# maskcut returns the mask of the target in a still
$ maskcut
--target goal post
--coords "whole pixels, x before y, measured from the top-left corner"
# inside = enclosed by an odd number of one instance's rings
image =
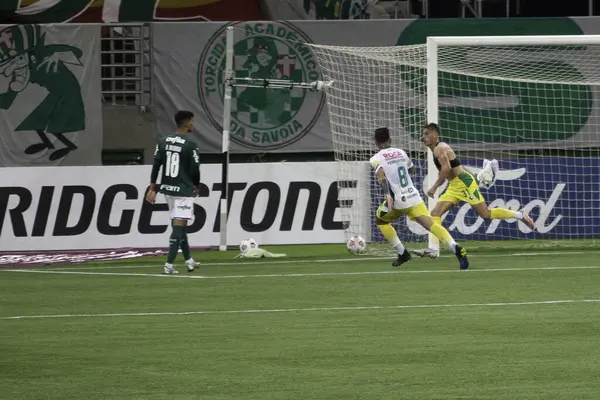
[[[436,42],[428,39],[426,53],[427,60],[426,69],[427,101],[426,99],[427,109],[427,122],[439,124],[438,105],[438,66],[437,53],[438,47]],[[426,176],[425,187],[431,187],[434,185],[436,180],[435,175],[430,172],[435,170],[433,153],[430,149],[426,150],[427,158],[427,169],[428,173]],[[439,241],[431,232],[428,236],[428,247],[439,252]],[[432,198],[427,198],[428,208],[431,212],[435,206],[439,197],[439,189]]]
[[[492,188],[480,190],[489,206],[527,211],[537,223],[538,229],[533,232],[516,220],[483,221],[468,205],[460,205],[445,216],[444,225],[457,240],[505,240],[550,239],[553,243],[564,240],[573,242],[600,237],[600,188],[594,177],[600,170],[600,35],[544,36],[487,36],[431,37],[423,45],[368,47],[310,45],[326,80],[334,80],[337,84],[326,94],[335,155],[342,171],[347,162],[360,161],[369,169],[368,159],[374,154],[373,130],[386,125],[392,132],[394,145],[404,148],[416,162],[420,170],[415,180],[429,208],[433,208],[445,185],[440,188],[432,200],[423,195],[439,176],[431,152],[420,143],[423,125],[430,122],[439,123],[443,140],[451,144],[464,166],[475,174],[480,170],[484,159],[498,159],[500,166],[498,180]],[[396,224],[400,238],[406,242],[429,242],[430,247],[438,245],[436,239],[407,218]],[[371,203],[371,218],[382,198],[380,189],[373,181],[368,189],[355,194],[354,204]],[[347,235],[360,234],[374,242],[385,242],[374,224],[357,232],[357,224],[351,223]],[[353,208],[346,211],[351,221],[360,219],[366,211]]]
[[[227,240],[229,206],[229,152],[232,105],[232,101],[235,97],[234,88],[255,88],[281,90],[289,90],[325,91],[332,87],[333,81],[298,82],[293,80],[277,79],[261,79],[249,77],[236,77],[235,70],[234,34],[236,29],[232,26],[228,26],[225,31],[225,67],[223,71],[223,88],[224,92],[223,103],[222,148],[222,170],[220,207],[220,228],[219,251],[226,251],[228,247]]]

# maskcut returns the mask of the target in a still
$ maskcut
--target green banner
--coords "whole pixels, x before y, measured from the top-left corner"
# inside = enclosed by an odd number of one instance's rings
[[[0,33],[0,132],[0,166],[59,165],[100,165],[102,145],[102,129],[100,51],[100,28],[96,26],[52,25],[15,25],[1,28]]]
[[[396,7],[400,5],[393,5],[391,10],[388,11],[385,6],[377,1],[367,0],[288,0],[284,1],[278,0],[263,0],[263,4],[266,12],[272,20],[337,20],[360,19],[386,19],[393,18],[396,11]],[[399,6],[397,12],[401,12]],[[403,11],[400,15],[405,16]]]
[[[455,143],[476,143],[533,147],[545,142],[549,146],[558,141],[571,140],[571,147],[589,147],[600,142],[600,134],[596,133],[600,121],[595,114],[600,96],[599,90],[587,84],[564,84],[560,80],[583,81],[584,67],[563,54],[552,59],[557,50],[549,46],[544,51],[552,56],[541,61],[526,55],[512,60],[509,54],[499,54],[496,62],[472,49],[458,50],[456,63],[462,63],[465,70],[483,65],[489,76],[440,72],[440,120],[445,136]],[[305,43],[366,47],[424,44],[428,36],[521,35],[564,35],[600,33],[598,18],[553,18],[549,19],[395,20],[264,22],[235,23],[234,66],[236,76],[260,79],[289,79],[306,82],[321,79],[319,67]],[[165,134],[173,129],[172,116],[177,109],[186,108],[194,111],[199,121],[197,139],[207,151],[220,152],[223,117],[223,73],[225,58],[225,23],[187,24],[156,24],[154,28],[154,61],[156,101],[160,133]],[[292,151],[331,151],[333,146],[325,97],[320,93],[239,87],[234,90],[231,127],[234,152]],[[404,67],[398,70],[398,90],[407,90],[407,95],[424,97],[426,93],[424,70]],[[425,120],[425,111],[420,100],[421,108],[403,108],[398,110],[398,121],[412,121],[404,127],[403,135],[417,137]],[[553,83],[535,83],[552,72],[560,79]],[[511,82],[510,76],[520,79]]]
[[[574,47],[566,51],[553,46],[543,46],[534,50],[522,48],[516,51],[507,47],[488,49],[487,53],[476,47],[452,48],[452,69],[466,72],[459,74],[442,71],[438,74],[439,86],[439,123],[443,130],[445,139],[455,142],[538,146],[543,142],[552,143],[573,138],[585,131],[596,105],[593,86],[583,84],[563,84],[559,82],[583,82],[587,79],[573,60],[584,58],[585,51],[589,51],[589,61],[594,60],[593,50],[582,47]],[[487,36],[520,35],[581,35],[586,33],[573,18],[525,20],[517,19],[482,19],[452,20],[415,21],[404,29],[397,40],[398,45],[424,44],[428,36],[477,36],[483,33]],[[414,70],[404,75],[406,84],[414,90],[426,95],[423,70]],[[408,132],[416,136],[421,136],[419,118],[412,118],[423,111],[415,109],[404,109],[401,113],[403,120],[414,121],[415,125],[406,127]],[[443,70],[444,64],[443,47],[440,52],[439,68]],[[540,83],[555,77],[556,82]]]

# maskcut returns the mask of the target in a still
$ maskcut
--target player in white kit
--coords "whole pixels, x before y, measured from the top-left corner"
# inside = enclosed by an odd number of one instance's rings
[[[440,224],[433,221],[427,208],[409,174],[415,172],[416,168],[404,150],[392,147],[390,134],[388,128],[377,128],[375,132],[375,142],[380,151],[371,158],[370,162],[375,171],[378,180],[387,198],[377,209],[375,223],[389,243],[398,251],[398,257],[392,264],[395,268],[412,259],[411,255],[398,238],[396,231],[390,223],[394,221],[399,217],[406,215],[412,220],[418,223],[433,234],[455,254],[459,261],[460,269],[467,269],[469,265],[466,250],[457,244],[447,230]]]

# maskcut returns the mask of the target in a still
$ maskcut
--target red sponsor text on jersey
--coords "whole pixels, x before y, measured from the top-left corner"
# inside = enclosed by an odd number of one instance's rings
[[[382,154],[385,159],[402,158],[404,158],[403,157],[402,153],[398,151],[393,151],[395,152],[383,153]]]

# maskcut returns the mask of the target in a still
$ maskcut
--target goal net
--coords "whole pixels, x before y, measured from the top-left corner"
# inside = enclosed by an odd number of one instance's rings
[[[429,122],[438,122],[442,139],[452,146],[464,166],[475,174],[480,170],[484,159],[498,159],[500,170],[495,186],[481,191],[489,206],[527,211],[538,225],[534,233],[517,220],[484,221],[466,204],[459,205],[444,217],[444,225],[457,240],[501,240],[548,239],[552,242],[577,239],[581,244],[600,235],[600,189],[597,177],[600,172],[599,152],[600,142],[600,36],[595,38],[547,36],[543,37],[495,37],[429,38],[427,45],[380,47],[346,47],[311,45],[325,79],[335,81],[334,87],[326,93],[335,154],[340,166],[340,176],[348,177],[352,163],[363,162],[365,170],[370,168],[368,161],[375,151],[372,134],[377,127],[387,126],[393,134],[393,145],[405,149],[416,163],[419,172],[413,178],[427,204],[425,193],[429,184],[437,179],[437,171],[428,158],[428,151],[421,143],[422,127]],[[374,213],[384,196],[371,173],[369,190],[354,191],[339,189],[352,194],[352,204],[371,204],[370,210],[353,207],[344,208],[344,219],[351,221],[346,235],[362,235],[372,242],[385,241],[373,222]],[[428,233],[407,219],[396,222],[399,235],[404,242],[426,242]],[[435,199],[428,202],[431,208],[435,203]]]

